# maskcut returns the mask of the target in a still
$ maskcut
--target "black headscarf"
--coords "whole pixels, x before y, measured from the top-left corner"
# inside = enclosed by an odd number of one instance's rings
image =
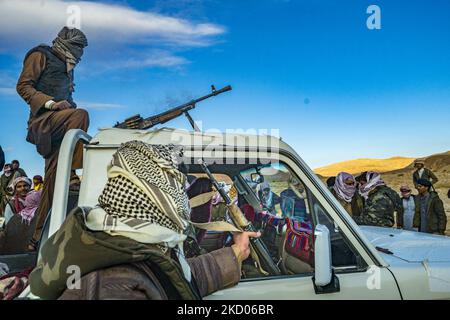
[[[58,35],[53,41],[53,50],[57,51],[66,57],[67,69],[68,72],[73,69],[80,60],[83,54],[83,50],[88,44],[87,39],[84,33],[80,30],[76,28],[69,29],[69,28],[65,26],[61,30]]]
[[[418,179],[417,182],[417,184],[430,188],[432,185],[430,181],[426,179],[420,178],[422,179]]]

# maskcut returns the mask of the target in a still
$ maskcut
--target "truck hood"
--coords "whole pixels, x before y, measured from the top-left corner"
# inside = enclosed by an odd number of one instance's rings
[[[394,256],[408,262],[421,262],[426,260],[430,262],[450,262],[450,237],[429,234],[411,231],[407,231],[390,228],[375,227],[369,226],[360,226],[360,227],[364,234],[374,246],[389,250],[392,254]]]

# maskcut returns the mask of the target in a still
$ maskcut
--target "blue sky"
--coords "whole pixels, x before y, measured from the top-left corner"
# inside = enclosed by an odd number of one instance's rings
[[[150,115],[208,92],[211,83],[219,87],[231,84],[233,91],[199,105],[192,115],[203,123],[203,129],[279,129],[281,137],[293,147],[312,168],[340,161],[357,158],[385,158],[398,155],[417,157],[450,150],[450,2],[446,0],[388,1],[375,0],[317,1],[249,0],[111,1],[1,0],[0,8],[0,144],[6,151],[7,160],[18,158],[29,174],[43,173],[43,162],[33,146],[25,141],[28,107],[15,92],[15,83],[20,72],[23,57],[28,49],[40,43],[50,43],[67,18],[66,7],[75,4],[81,8],[81,26],[90,42],[76,71],[76,90],[74,97],[78,104],[87,108],[91,118],[90,134],[134,114]],[[373,3],[381,8],[381,30],[368,30],[366,8]],[[170,122],[171,126],[189,128],[185,118]]]

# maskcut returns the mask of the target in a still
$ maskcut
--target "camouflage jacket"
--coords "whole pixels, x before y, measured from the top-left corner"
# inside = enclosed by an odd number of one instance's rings
[[[394,212],[397,212],[397,216],[400,221],[399,224],[402,225],[403,207],[401,199],[395,191],[386,186],[379,186],[370,192],[365,202],[363,210],[359,217],[353,217],[357,224],[385,227],[392,227],[394,224]]]
[[[426,215],[426,226],[427,224],[426,231],[428,233],[436,233],[444,235],[446,229],[447,219],[445,211],[443,205],[443,201],[441,200],[436,192],[430,192],[430,195],[428,199]],[[415,211],[413,223],[413,226],[420,229],[421,218],[420,215],[420,196],[415,196]]]
[[[87,229],[84,220],[85,208],[77,208],[69,214],[61,228],[44,243],[37,266],[30,275],[29,280],[31,292],[43,299],[75,299],[79,300],[90,299],[181,299],[185,300],[198,299],[215,291],[237,284],[240,279],[240,265],[232,248],[228,247],[186,260],[191,268],[193,282],[188,282],[184,277],[179,263],[170,249],[164,252],[155,245],[144,244],[123,236],[111,236],[103,232],[94,232]]]

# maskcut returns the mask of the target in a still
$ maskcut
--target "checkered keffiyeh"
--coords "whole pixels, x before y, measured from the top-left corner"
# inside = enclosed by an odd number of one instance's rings
[[[108,181],[99,199],[100,206],[110,217],[105,220],[105,224],[115,223],[115,218],[134,228],[142,228],[150,224],[157,224],[179,233],[185,229],[190,212],[188,198],[184,190],[185,181],[186,177],[178,169],[177,149],[172,145],[152,145],[138,141],[132,141],[124,144],[115,153],[108,171]]]

